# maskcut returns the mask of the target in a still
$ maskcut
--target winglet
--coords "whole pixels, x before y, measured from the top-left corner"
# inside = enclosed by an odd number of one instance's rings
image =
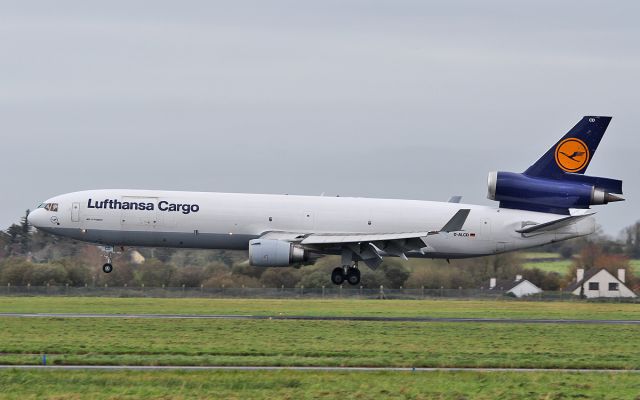
[[[462,228],[470,212],[470,209],[459,209],[456,213],[444,226],[439,232],[451,232],[458,231],[462,230]]]
[[[458,195],[453,195],[455,196],[451,196],[448,201],[450,203],[460,203],[462,198],[462,196]]]

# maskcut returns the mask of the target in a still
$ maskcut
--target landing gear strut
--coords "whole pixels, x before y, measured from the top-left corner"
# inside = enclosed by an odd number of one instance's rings
[[[114,248],[113,246],[104,246],[102,248],[106,262],[102,267],[104,273],[109,273],[113,271],[112,259],[112,255],[115,253]]]
[[[345,280],[352,285],[356,285],[360,283],[361,274],[357,266],[353,265],[345,265],[347,266],[339,267],[335,268],[332,272],[331,279],[334,284],[339,285],[343,284]]]

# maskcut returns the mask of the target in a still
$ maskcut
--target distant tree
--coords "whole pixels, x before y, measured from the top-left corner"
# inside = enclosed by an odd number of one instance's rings
[[[197,287],[201,285],[203,281],[207,278],[206,271],[204,267],[196,266],[185,266],[187,267],[176,268],[175,273],[172,278],[171,286],[180,286],[184,285],[187,287]]]
[[[42,264],[31,264],[30,267],[29,282],[33,285],[39,285],[43,286],[48,284],[53,285],[65,285],[68,281],[67,276],[67,272],[62,265],[55,263],[44,263]]]
[[[262,267],[255,267],[243,262],[244,263],[237,264],[232,267],[232,273],[235,275],[243,275],[251,277],[257,279],[259,279],[264,272],[265,272],[266,268]]]
[[[573,256],[574,250],[575,249],[571,246],[561,246],[559,250],[560,255],[565,259],[569,259]]]
[[[626,283],[633,287],[638,284],[633,270],[630,266],[628,257],[618,250],[612,253],[609,247],[609,250],[597,243],[591,243],[582,249],[580,253],[574,260],[574,265],[564,278],[564,285],[575,280],[576,276],[576,269],[581,268],[586,270],[592,268],[606,268],[612,275],[617,276],[617,269],[625,269]]]
[[[9,242],[9,235],[2,231],[0,231],[0,260],[5,258],[8,252]]]
[[[302,276],[306,272],[299,269],[291,268],[267,268],[261,276],[260,281],[265,287],[278,288],[283,286],[287,288],[292,288],[298,286]]]
[[[410,272],[402,263],[396,260],[385,260],[379,268],[384,275],[385,279],[388,283],[389,287],[394,288],[398,288],[405,285],[405,281],[409,278]]]
[[[562,277],[560,274],[553,272],[546,272],[537,268],[530,269],[524,269],[522,272],[523,277],[543,290],[550,291],[556,291],[560,289],[562,281]]]
[[[0,265],[0,284],[5,286],[9,283],[12,285],[26,285],[29,281],[30,268],[33,264],[20,257],[8,257]]]
[[[634,258],[640,258],[640,221],[624,229],[625,239],[625,252],[629,257]]]
[[[307,288],[319,288],[323,286],[328,287],[333,287],[334,285],[331,281],[330,277],[331,271],[333,268],[329,265],[325,266],[316,266],[309,268],[304,268],[302,276],[297,286],[303,286]]]
[[[6,232],[9,238],[8,242],[8,252],[9,256],[18,254],[19,252],[17,249],[18,245],[20,242],[21,234],[22,230],[21,226],[16,224],[12,224],[7,230]]]
[[[26,255],[30,252],[31,248],[31,235],[32,227],[28,220],[28,216],[31,210],[27,209],[24,216],[22,217],[20,227],[20,238],[21,252]]]
[[[451,265],[458,268],[457,273],[453,278],[463,283],[453,287],[466,287],[464,282],[470,281],[470,284],[474,287],[486,286],[490,278],[505,279],[512,279],[522,271],[522,259],[519,253],[510,252],[496,255],[483,257],[460,260],[452,260]]]
[[[67,280],[65,283],[67,283],[71,286],[82,286],[91,282],[91,266],[75,260],[71,259],[64,259],[59,262],[64,268],[66,270]]]
[[[14,257],[5,260],[0,268],[0,284],[25,285],[29,284],[34,285],[63,285],[68,283],[68,276],[64,266],[58,263],[33,263],[21,257],[20,258]]]
[[[217,274],[209,278],[203,282],[204,287],[221,288],[219,287],[234,288],[241,288],[239,287],[254,288],[261,287],[260,281],[257,279],[249,276],[243,275],[234,275],[229,272]]]
[[[144,264],[137,266],[133,274],[134,283],[138,286],[143,284],[148,287],[159,287],[163,285],[169,285],[175,272],[175,267],[168,264],[164,264],[160,261],[156,259],[146,260]]]
[[[175,253],[176,249],[172,248],[154,248],[152,252],[153,256],[164,263],[170,262],[169,261],[174,253]]]
[[[406,287],[411,288],[419,288],[424,287],[428,289],[436,289],[445,288],[447,289],[461,287],[475,287],[471,274],[468,269],[442,265],[431,265],[422,267],[415,267],[408,278],[405,283]]]

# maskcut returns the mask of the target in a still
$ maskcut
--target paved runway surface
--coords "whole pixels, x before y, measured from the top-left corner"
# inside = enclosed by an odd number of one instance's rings
[[[38,365],[0,365],[0,370],[5,369],[70,370],[135,370],[143,371],[148,370],[154,371],[165,370],[198,371],[232,370],[243,371],[277,371],[284,370],[307,371],[371,372],[382,371],[407,372],[459,372],[463,371],[478,372],[557,372],[580,373],[640,373],[640,369],[625,370],[621,369],[554,369],[532,368],[415,368],[385,367],[311,367],[303,366],[299,367],[291,366],[282,367],[274,366],[114,366],[78,365],[54,365],[50,366]]]
[[[247,320],[293,320],[316,321],[356,321],[379,322],[415,322],[434,323],[441,322],[464,323],[521,323],[536,324],[540,323],[559,324],[600,324],[623,325],[640,325],[640,320],[606,320],[598,319],[594,320],[574,319],[524,319],[502,318],[443,318],[421,317],[412,317],[338,316],[290,316],[276,315],[272,316],[250,315],[209,315],[187,314],[122,314],[80,313],[0,313],[0,317],[31,318],[113,318],[136,319],[224,319]]]

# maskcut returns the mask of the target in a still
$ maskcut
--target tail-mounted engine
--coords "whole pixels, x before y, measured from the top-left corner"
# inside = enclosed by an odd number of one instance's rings
[[[569,214],[568,209],[573,208],[587,209],[592,205],[597,205],[624,200],[624,199],[614,194],[622,194],[622,181],[612,179],[573,174],[564,174],[561,179],[534,177],[522,173],[502,172],[490,172],[488,180],[488,199],[500,201],[500,207],[521,209],[562,214]]]

